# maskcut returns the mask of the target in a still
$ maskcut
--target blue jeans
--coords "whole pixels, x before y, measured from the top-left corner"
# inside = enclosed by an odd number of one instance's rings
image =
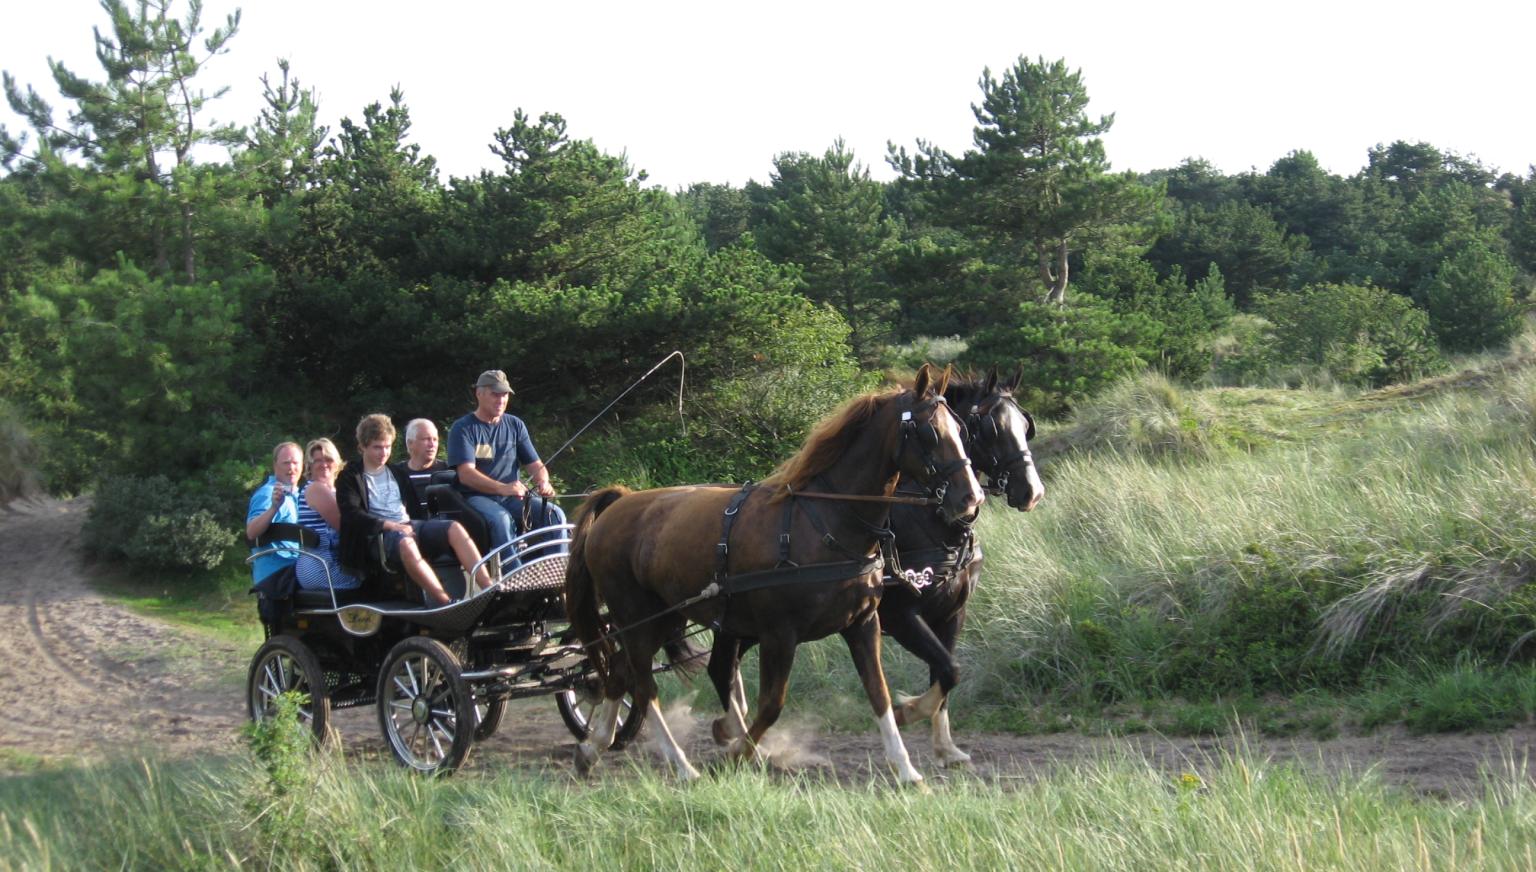
[[[481,494],[467,496],[467,503],[488,523],[492,551],[515,539],[516,535],[526,531],[521,529],[523,513],[523,498],[509,496],[497,497]],[[558,505],[530,492],[526,498],[531,501],[530,521],[533,529],[566,523],[566,515]],[[500,552],[503,573],[517,567],[520,562],[510,550]],[[562,545],[557,548],[542,549],[533,556],[543,556],[549,553],[566,553],[567,547]],[[546,541],[544,537],[538,537],[530,542]]]

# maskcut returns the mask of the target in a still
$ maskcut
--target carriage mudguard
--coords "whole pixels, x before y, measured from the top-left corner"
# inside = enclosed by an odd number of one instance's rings
[[[259,616],[263,624],[274,630],[281,627],[294,610],[294,597],[298,587],[296,569],[292,564],[261,579],[250,589],[250,593],[257,595],[258,599],[257,606]]]

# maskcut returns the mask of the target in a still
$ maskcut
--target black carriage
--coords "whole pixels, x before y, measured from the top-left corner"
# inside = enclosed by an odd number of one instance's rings
[[[477,592],[464,571],[450,558],[432,567],[455,602],[430,608],[409,579],[376,569],[356,590],[295,590],[290,601],[263,610],[266,639],[249,666],[246,697],[249,715],[256,722],[272,714],[278,695],[295,690],[308,698],[299,713],[320,742],[330,735],[330,715],[335,709],[375,705],[381,730],[395,758],[413,770],[431,774],[450,772],[463,762],[473,743],[495,733],[511,699],[553,694],[562,719],[577,740],[585,738],[597,684],[583,649],[568,629],[561,598],[571,526],[563,525],[532,530],[481,559],[500,578],[492,588]],[[297,525],[275,524],[260,538],[257,555],[279,550],[297,554],[297,560],[318,560],[315,533]],[[457,517],[483,542],[476,518],[461,503],[437,514]],[[625,710],[617,742],[631,739],[643,720]],[[451,488],[436,484],[428,490],[434,509],[452,500]],[[273,544],[299,542],[298,549]]]

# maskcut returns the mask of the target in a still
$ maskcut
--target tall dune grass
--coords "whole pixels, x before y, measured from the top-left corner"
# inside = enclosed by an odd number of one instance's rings
[[[1151,692],[1180,688],[1159,683],[1194,634],[1221,634],[1221,622],[1241,622],[1245,612],[1276,599],[1305,621],[1302,672],[1276,682],[1256,681],[1261,689],[1286,689],[1326,673],[1330,657],[1369,667],[1405,657],[1471,650],[1494,656],[1518,656],[1533,622],[1529,586],[1536,549],[1536,372],[1525,368],[1494,374],[1468,389],[1448,388],[1405,399],[1388,394],[1333,398],[1328,414],[1295,421],[1296,430],[1259,451],[1211,453],[1198,443],[1182,453],[1094,441],[1092,450],[1060,454],[1043,469],[1048,498],[1028,517],[991,509],[979,527],[988,559],[964,644],[974,699],[1017,699],[1008,688],[1081,689],[1135,679]],[[1228,651],[1239,661],[1253,651]],[[1297,629],[1273,625],[1276,635]]]
[[[1455,375],[1379,392],[1225,389],[1191,392],[1153,376],[1111,392],[1072,422],[1043,426],[1045,501],[1030,515],[988,504],[978,527],[986,562],[961,641],[962,680],[953,706],[959,726],[1020,726],[1019,713],[1041,705],[1096,708],[1111,702],[1203,701],[1318,691],[1355,693],[1417,671],[1430,686],[1450,670],[1499,669],[1536,651],[1536,367],[1522,357],[1485,359]],[[839,727],[866,727],[869,715],[843,645],[835,639],[800,649],[788,712],[813,710]],[[889,643],[884,657],[892,686],[913,693],[927,685],[926,668]]]
[[[762,869],[1008,868],[1182,870],[1250,868],[1368,870],[1413,868],[1530,869],[1536,861],[1536,794],[1522,774],[1494,773],[1478,793],[1456,803],[1416,798],[1357,773],[1330,780],[1242,753],[1187,763],[1187,771],[1173,774],[1127,754],[1054,770],[1049,776],[1001,782],[957,781],[937,786],[931,795],[740,771],[685,787],[640,771],[586,783],[509,774],[432,781],[369,765],[320,763],[282,831],[263,826],[260,770],[246,764],[138,764],[0,780],[0,870],[147,869]]]

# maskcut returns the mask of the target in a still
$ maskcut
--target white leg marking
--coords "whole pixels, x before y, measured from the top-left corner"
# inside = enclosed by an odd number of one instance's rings
[[[951,734],[947,706],[943,706],[934,714],[932,722],[932,745],[936,757],[943,766],[963,766],[971,763],[971,757],[954,744]]]
[[[931,718],[942,706],[944,699],[943,693],[939,685],[935,682],[921,696],[913,699],[906,703],[906,723],[912,723],[921,720]]]
[[[650,703],[650,716],[653,720],[651,726],[655,730],[657,742],[664,759],[674,767],[679,778],[684,781],[691,781],[700,777],[699,772],[691,766],[682,750],[676,742],[667,724],[658,700],[653,698]]]
[[[600,750],[604,751],[611,747],[617,730],[619,713],[622,701],[605,699],[597,710],[594,723],[590,725],[590,739]]]
[[[741,673],[738,667],[733,677],[730,696],[730,706],[726,718],[726,727],[728,735],[733,741],[745,739],[749,728],[745,720],[747,709],[747,705]]]
[[[919,783],[923,781],[923,776],[915,770],[903,743],[891,709],[887,709],[877,720],[881,734],[887,761],[897,772],[898,780],[904,783]]]
[[[595,766],[603,752],[611,746],[616,732],[620,701],[605,699],[598,708],[589,726],[588,738],[577,745],[575,755],[576,765],[580,773],[585,774]]]

